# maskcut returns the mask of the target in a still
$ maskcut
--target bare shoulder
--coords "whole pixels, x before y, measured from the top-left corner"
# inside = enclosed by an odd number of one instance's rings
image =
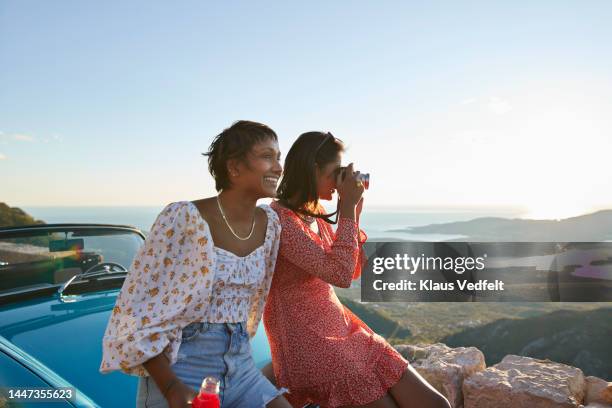
[[[201,199],[192,201],[192,202],[199,212],[202,217],[208,224],[212,223],[210,222],[215,220],[217,213],[216,200],[215,196]]]
[[[269,221],[268,219],[268,215],[265,209],[261,207],[256,207],[255,218],[256,221],[256,225],[258,225],[265,230],[265,227]]]

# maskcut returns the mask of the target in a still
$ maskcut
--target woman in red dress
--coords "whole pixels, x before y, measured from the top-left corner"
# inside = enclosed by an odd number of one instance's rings
[[[401,355],[342,304],[334,292],[333,286],[348,288],[352,281],[360,276],[364,258],[361,247],[367,236],[359,228],[359,217],[362,208],[364,188],[351,164],[345,168],[340,167],[343,143],[329,133],[309,132],[300,136],[292,146],[285,160],[285,171],[277,192],[278,201],[271,204],[282,224],[281,241],[274,275],[264,314],[264,322],[272,353],[274,377],[278,386],[289,388],[290,393],[285,395],[294,407],[300,407],[309,402],[326,407],[391,407],[450,408],[448,401],[416,372]],[[331,200],[334,190],[338,190],[339,198],[336,232],[331,229],[331,215],[325,214],[318,199]]]

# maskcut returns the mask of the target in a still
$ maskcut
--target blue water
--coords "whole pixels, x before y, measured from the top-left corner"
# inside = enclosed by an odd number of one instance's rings
[[[389,211],[364,209],[360,222],[361,228],[365,230],[370,239],[410,240],[419,241],[439,241],[462,237],[458,235],[434,234],[412,234],[408,231],[396,232],[389,232],[394,230],[437,223],[464,221],[480,217],[491,216],[513,217],[519,215],[508,211],[493,210],[487,211],[480,210],[468,211],[426,211],[396,210]],[[162,210],[163,206],[145,206],[141,207],[22,207],[22,209],[37,219],[41,219],[47,223],[94,223],[117,224],[134,226],[146,232],[150,229],[158,213]]]
[[[20,207],[26,212],[35,218],[48,223],[97,223],[127,225],[136,227],[147,232],[164,206],[148,206],[138,207],[134,206],[118,207],[90,207]]]

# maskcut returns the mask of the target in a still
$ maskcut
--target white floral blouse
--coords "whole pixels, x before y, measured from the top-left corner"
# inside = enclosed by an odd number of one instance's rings
[[[215,275],[211,292],[212,296],[207,315],[207,321],[212,323],[239,322],[246,321],[250,307],[250,300],[257,290],[264,276],[265,254],[264,246],[262,245],[244,257],[237,256],[231,252],[218,247],[214,248],[216,259]]]
[[[278,251],[281,227],[276,212],[266,205],[259,206],[266,211],[268,221],[264,244],[245,257],[241,257],[214,246],[208,225],[195,205],[188,200],[169,204],[158,216],[147,239],[136,255],[115,304],[103,338],[103,354],[100,370],[103,374],[117,369],[132,375],[145,376],[149,375],[141,364],[164,351],[171,364],[175,364],[181,340],[181,329],[193,322],[228,322],[247,321],[247,330],[250,336],[254,336],[262,316],[264,304],[268,294]],[[226,284],[230,290],[221,291]]]

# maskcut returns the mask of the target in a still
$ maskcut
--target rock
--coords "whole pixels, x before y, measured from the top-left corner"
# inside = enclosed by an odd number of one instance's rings
[[[580,369],[551,361],[513,355],[507,355],[500,363],[472,375],[463,382],[464,408],[561,408],[580,407],[586,392],[586,382],[583,373]]]
[[[589,376],[586,379],[586,396],[584,402],[586,404],[590,404],[594,403],[605,404],[608,406],[612,406],[612,382],[608,382],[604,380],[597,377]]]
[[[395,347],[398,352],[405,358],[411,362],[420,359],[426,358],[428,353],[428,348],[415,345],[396,345]]]
[[[484,370],[486,366],[483,353],[475,347],[465,347],[451,348],[441,343],[430,345],[421,344],[415,345],[400,345],[395,347],[401,354],[410,361],[411,365],[434,387],[447,397],[453,408],[459,408],[463,407],[462,385],[465,378],[474,373]]]

